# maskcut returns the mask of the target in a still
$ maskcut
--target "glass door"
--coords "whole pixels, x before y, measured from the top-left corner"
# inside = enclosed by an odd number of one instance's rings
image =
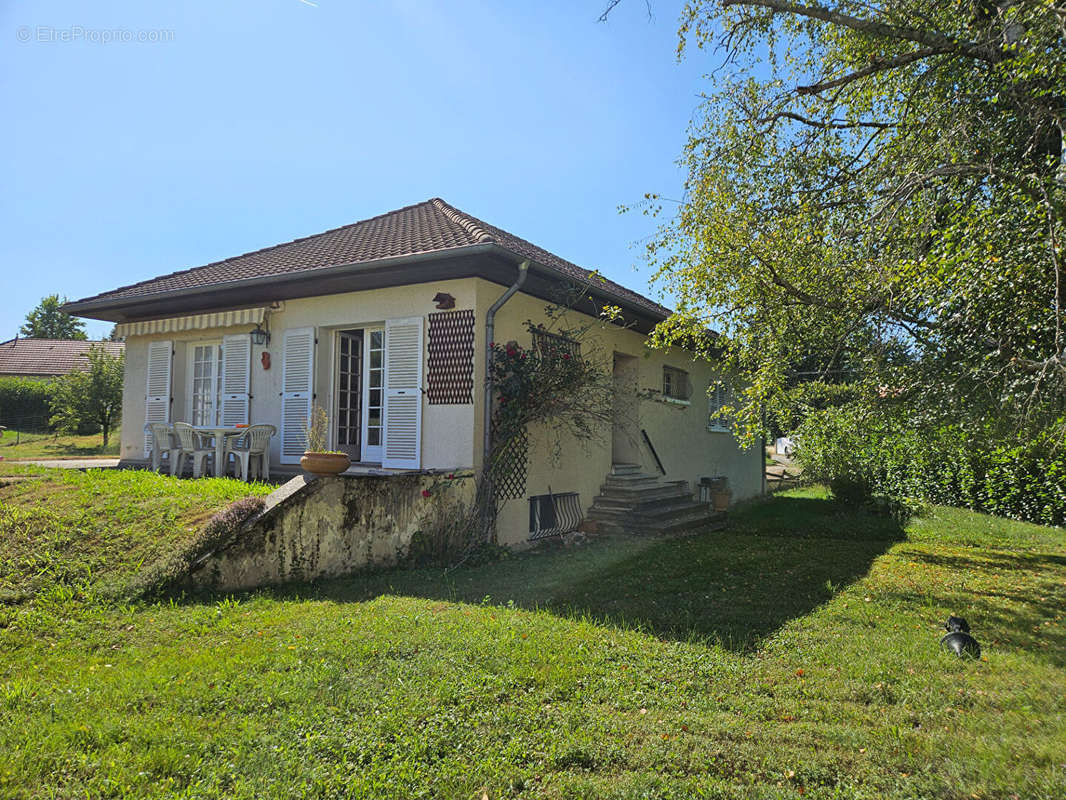
[[[364,333],[364,365],[362,461],[380,463],[382,459],[382,446],[384,347],[384,329],[367,329]]]
[[[363,332],[359,330],[338,332],[337,395],[335,422],[335,433],[336,449],[349,455],[354,462],[361,459],[363,384]]]
[[[213,426],[217,424],[219,408],[219,376],[222,359],[221,343],[215,342],[197,344],[189,349],[189,393],[187,398],[188,420],[192,425],[203,426]]]

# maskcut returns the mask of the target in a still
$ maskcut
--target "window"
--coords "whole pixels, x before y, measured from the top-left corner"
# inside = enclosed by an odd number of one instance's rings
[[[583,518],[579,495],[576,491],[532,496],[529,499],[529,527],[530,539],[534,539],[567,533],[576,529]]]
[[[580,358],[580,343],[572,339],[541,329],[533,330],[533,352],[543,358],[548,358],[566,355],[573,358]]]
[[[197,344],[191,349],[190,417],[191,425],[218,425],[221,408],[220,396],[221,388],[220,376],[222,364],[222,347],[219,342]]]
[[[662,394],[666,399],[688,402],[691,394],[688,372],[673,367],[663,366]]]
[[[719,414],[720,410],[729,404],[729,393],[727,388],[723,383],[718,383],[709,389],[708,395],[709,399],[708,406],[708,429],[715,431],[729,431],[731,427],[731,419]]]

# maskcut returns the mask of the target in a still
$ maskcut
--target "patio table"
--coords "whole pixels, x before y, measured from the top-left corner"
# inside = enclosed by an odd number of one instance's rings
[[[225,472],[226,443],[227,439],[237,437],[247,432],[248,426],[239,427],[223,426],[193,426],[196,431],[203,436],[213,436],[215,450],[214,473],[215,477],[221,477]]]

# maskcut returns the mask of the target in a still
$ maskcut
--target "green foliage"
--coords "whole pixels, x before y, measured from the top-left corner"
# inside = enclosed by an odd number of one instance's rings
[[[924,0],[906,3],[793,3],[786,0],[696,0],[682,12],[681,47],[721,46],[724,63],[691,126],[683,161],[689,173],[683,200],[648,249],[659,281],[679,298],[677,316],[657,333],[662,344],[710,326],[722,333],[715,345],[745,387],[737,417],[741,434],[759,434],[764,413],[787,421],[797,406],[796,371],[843,384],[865,405],[887,390],[913,410],[974,429],[991,424],[995,436],[1018,436],[1058,424],[1066,407],[1066,341],[1062,249],[1066,236],[1066,169],[1062,133],[1066,128],[1066,35],[1060,10],[1051,3],[954,4]],[[666,202],[651,196],[645,213],[660,213]]]
[[[809,415],[798,435],[798,455],[809,478],[829,484],[844,499],[848,492],[886,495],[890,497],[961,507],[994,515],[1048,525],[1066,525],[1066,452],[1050,431],[1019,444],[996,442],[987,431],[982,435],[969,434],[958,424],[925,429],[908,416],[887,420],[841,407]],[[848,502],[857,502],[856,494],[851,494]]]
[[[37,307],[27,314],[26,322],[20,329],[20,334],[30,338],[72,340],[87,340],[84,322],[60,310],[67,301],[65,297],[61,298],[57,293],[43,298]]]
[[[630,538],[520,555],[478,568],[406,570],[241,595],[156,603],[88,604],[56,592],[30,606],[0,606],[0,795],[5,797],[278,798],[714,798],[1059,798],[1066,794],[1065,642],[1058,621],[1066,600],[1066,566],[1061,532],[942,508],[900,529],[891,520],[827,503],[818,491],[806,489],[736,512],[734,529],[683,539]],[[988,660],[963,662],[937,648],[943,618],[958,612],[972,623]]]
[[[10,428],[24,426],[22,429],[43,429],[47,427],[52,389],[51,382],[38,379],[11,377],[0,377],[0,423]]]
[[[54,383],[50,404],[52,412],[51,424],[60,430],[67,432],[83,432],[98,426],[103,436],[103,447],[107,447],[110,433],[121,418],[124,371],[124,354],[114,356],[101,346],[92,346],[86,354],[87,363],[86,369],[76,370],[58,378]]]
[[[534,424],[548,426],[557,436],[565,433],[580,441],[593,439],[602,434],[603,423],[610,420],[610,377],[600,362],[582,350],[583,331],[568,329],[551,333],[542,326],[527,321],[527,330],[540,345],[526,348],[515,342],[492,344],[491,374],[496,392],[494,427],[498,440],[503,442]]]

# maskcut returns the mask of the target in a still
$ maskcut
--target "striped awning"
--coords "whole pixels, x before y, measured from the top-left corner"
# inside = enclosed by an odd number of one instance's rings
[[[253,326],[263,322],[269,309],[265,306],[186,316],[117,324],[117,336],[124,338],[131,336],[164,333],[169,333],[246,325]]]

